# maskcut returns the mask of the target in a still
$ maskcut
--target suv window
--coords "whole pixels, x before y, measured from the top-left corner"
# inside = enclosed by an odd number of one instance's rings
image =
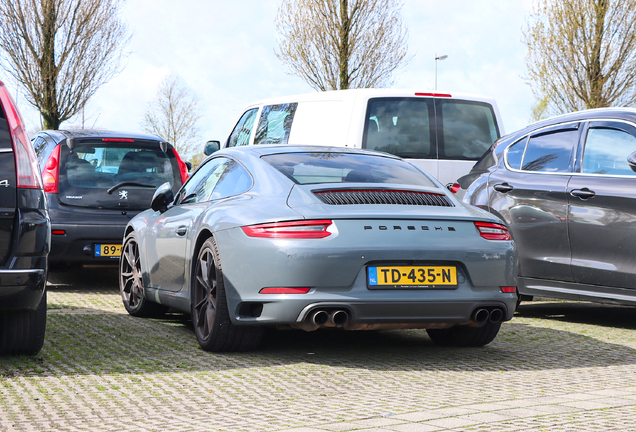
[[[441,113],[442,135],[440,139],[439,159],[454,159],[477,160],[487,151],[498,138],[498,132],[493,111],[491,105],[475,102],[445,100],[437,103],[441,106]]]
[[[578,144],[579,131],[575,128],[571,127],[550,132],[544,132],[531,136],[528,142],[522,161],[522,170],[544,172],[568,172],[572,171],[571,157],[574,147]]]
[[[430,146],[434,139],[431,123],[434,122],[432,100],[421,98],[371,98],[368,103],[362,147],[378,151],[382,151],[403,157],[422,158],[430,159],[436,157],[435,146]]]
[[[583,159],[582,172],[593,174],[625,175],[634,176],[636,173],[632,171],[627,162],[627,158],[631,153],[636,152],[636,138],[627,132],[621,130],[603,127],[590,127],[587,134]]]
[[[263,156],[264,160],[297,184],[338,183],[387,183],[436,187],[428,177],[412,165],[402,160],[390,158],[359,154],[335,153],[315,153],[295,153],[279,154]]]
[[[258,107],[247,111],[242,115],[228,139],[227,147],[243,146],[248,145],[251,134],[255,121],[258,110]]]
[[[527,136],[507,148],[506,154],[506,158],[509,166],[514,169],[521,170],[521,164],[526,146],[528,138]]]
[[[272,105],[263,107],[255,137],[254,144],[287,144],[294,115],[298,104],[296,103],[288,103],[286,104]]]

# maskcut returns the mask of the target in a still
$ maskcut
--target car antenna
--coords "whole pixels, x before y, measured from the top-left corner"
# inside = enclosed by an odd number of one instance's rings
[[[67,145],[70,151],[70,153],[72,153],[74,148],[74,139],[72,137],[68,137],[66,141],[67,141]]]
[[[161,141],[160,143],[160,147],[163,153],[167,153],[168,145],[168,143],[164,141]]]

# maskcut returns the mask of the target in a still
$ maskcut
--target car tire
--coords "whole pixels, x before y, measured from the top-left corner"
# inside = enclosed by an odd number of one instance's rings
[[[474,327],[465,325],[457,326],[445,329],[427,329],[428,336],[437,344],[441,346],[468,347],[475,347],[487,345],[497,336],[502,323],[494,323],[488,322],[482,326]]]
[[[156,317],[161,316],[167,312],[168,307],[151,301],[146,297],[146,292],[143,283],[139,249],[135,232],[133,231],[126,236],[122,249],[119,268],[119,280],[120,292],[123,304],[129,314],[136,317]]]
[[[196,337],[200,347],[206,351],[220,352],[247,351],[255,350],[260,345],[264,332],[263,326],[238,326],[233,324],[230,319],[222,270],[218,249],[213,238],[209,238],[200,248],[194,267],[191,289],[191,315]]]
[[[9,311],[2,313],[0,321],[0,354],[19,354],[34,355],[40,352],[44,342],[46,326],[47,308],[47,297],[45,290],[36,311]]]

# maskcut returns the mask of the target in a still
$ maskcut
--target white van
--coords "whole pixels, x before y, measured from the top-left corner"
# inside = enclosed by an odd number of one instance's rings
[[[378,89],[353,89],[280,97],[259,101],[249,105],[241,116],[222,147],[279,143],[286,144],[334,146],[371,149],[391,153],[408,159],[435,177],[443,184],[451,183],[468,172],[474,164],[504,132],[498,108],[493,98],[458,93],[420,92],[412,90]]]

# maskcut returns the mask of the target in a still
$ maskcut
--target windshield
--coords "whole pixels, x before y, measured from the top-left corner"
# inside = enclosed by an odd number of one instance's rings
[[[340,183],[384,183],[436,187],[434,183],[424,174],[416,168],[403,160],[371,155],[333,152],[289,153],[263,156],[263,159],[297,184]]]

